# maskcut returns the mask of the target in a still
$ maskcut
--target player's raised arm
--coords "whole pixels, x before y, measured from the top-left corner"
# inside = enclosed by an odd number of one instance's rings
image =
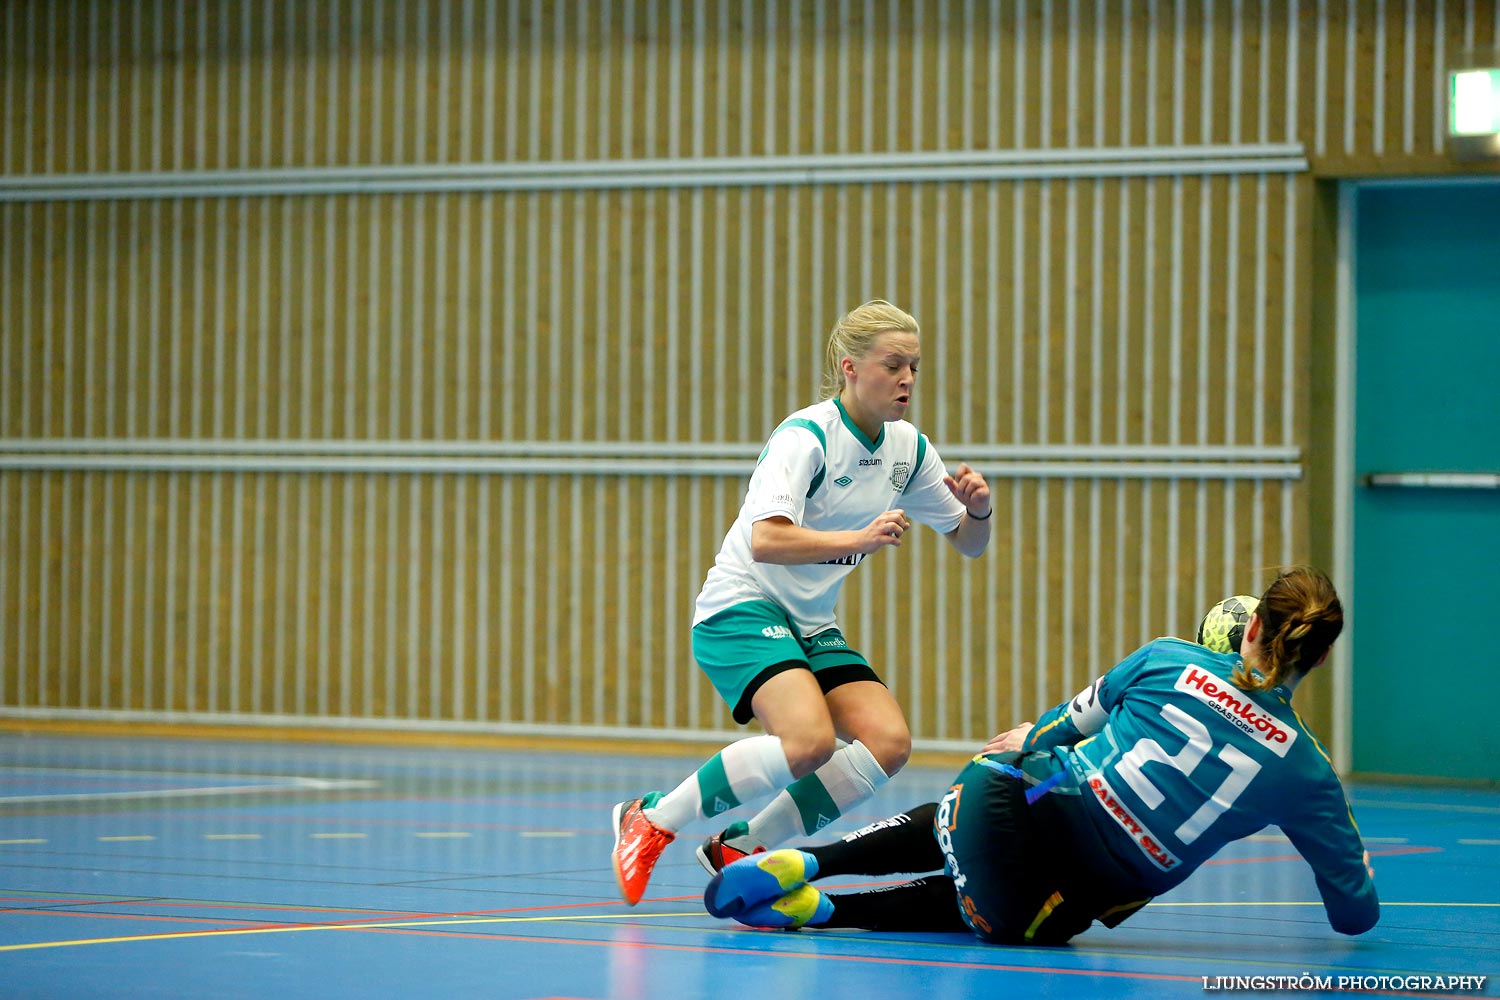
[[[990,519],[993,513],[990,488],[984,477],[966,463],[960,463],[954,473],[944,477],[944,482],[953,495],[965,508],[965,515],[956,528],[945,537],[961,553],[972,558],[981,555],[988,545],[991,534]]]

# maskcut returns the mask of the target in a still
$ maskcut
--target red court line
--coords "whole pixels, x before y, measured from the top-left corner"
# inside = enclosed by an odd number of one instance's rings
[[[767,950],[703,947],[637,942],[598,941],[489,934],[393,927],[389,928],[360,928],[374,933],[469,938],[522,943],[546,943],[672,951],[756,957],[763,959],[769,957],[821,960],[840,962],[1042,974],[1202,983],[1204,977],[1157,973],[1062,968],[1043,966],[1021,966],[993,963],[945,961],[892,957],[843,955]],[[1470,995],[1451,993],[1427,993],[1379,990],[1354,990],[1349,992],[1385,996],[1431,998],[1442,1000]],[[1362,975],[1382,975],[1377,970]]]
[[[7,911],[16,914],[28,915],[78,917],[97,920],[102,919],[128,920],[144,922],[180,922],[222,924],[235,924],[242,921],[229,918],[197,917],[188,917],[144,914],[140,915],[111,913],[101,913],[94,911],[66,910],[18,910]]]
[[[219,936],[226,933],[245,932],[264,932],[333,929],[370,930],[369,924],[382,921],[401,922],[428,920],[511,912],[526,912],[530,910],[568,908],[580,906],[616,905],[611,902],[570,904],[559,907],[535,907],[512,911],[478,911],[474,913],[459,913],[449,912],[425,914],[415,914],[363,920],[249,924],[221,921],[229,926],[154,936],[175,939],[186,939],[199,936]],[[69,915],[103,918],[140,920],[146,922],[154,920],[208,923],[222,922],[209,918],[178,918],[71,912]],[[91,943],[128,943],[140,939],[142,934],[127,937],[87,942],[65,942],[70,944]],[[59,911],[35,911],[36,915],[49,915]]]
[[[1201,984],[1202,977],[1183,976],[1174,974],[1057,968],[1041,966],[1024,966],[993,963],[946,961],[897,957],[843,955],[752,949],[713,947],[637,942],[604,941],[447,931],[392,927],[388,928],[357,928],[381,934],[404,934],[467,938],[532,944],[545,943],[646,950],[655,950],[743,956],[765,959],[769,957],[806,959],[867,964],[913,966],[947,969],[1014,972],[1186,982]]]
[[[999,963],[944,961],[910,958],[852,955],[680,945],[480,933],[403,927],[372,927],[360,921],[347,929],[385,934],[402,934],[530,944],[539,943],[730,955],[756,958],[779,957],[883,965],[896,965],[948,969],[959,969],[1142,980],[1200,983],[1204,977],[1157,973],[1012,965]],[[233,929],[250,931],[312,929],[335,929],[346,925],[335,923],[260,925]],[[1355,991],[1384,996],[1439,998],[1457,997],[1462,994],[1421,993],[1374,990]],[[221,935],[223,928],[166,935],[173,939]],[[125,938],[116,943],[128,943],[134,939]],[[576,904],[583,907],[608,904]]]
[[[581,832],[609,835],[608,817],[610,806],[579,803],[549,802],[509,798],[501,796],[441,797],[384,794],[359,796],[360,789],[353,789],[350,796],[338,801],[368,806],[418,803],[426,805],[448,804],[467,807],[486,807],[501,806],[542,810],[551,809],[566,812],[583,812],[604,816],[604,822],[577,829]],[[324,817],[298,816],[287,814],[258,814],[242,818],[248,823],[265,820],[295,823],[333,823],[341,820]],[[369,817],[349,820],[377,825],[427,825],[432,821]],[[526,825],[473,822],[456,822],[451,825],[479,829],[527,829]],[[850,823],[866,823],[888,818],[885,814],[867,813],[847,813],[840,818]],[[174,811],[173,816],[196,818],[207,817],[222,818],[223,812],[204,809]]]
[[[243,826],[286,824],[335,825],[387,827],[443,827],[453,829],[486,830],[544,830],[597,834],[603,837],[611,835],[607,826],[594,826],[583,828],[568,828],[544,823],[514,824],[480,822],[456,820],[451,821],[370,817],[301,816],[276,814],[257,814],[235,817],[236,822]],[[224,812],[199,810],[192,812],[173,813],[174,817],[211,818],[224,821]],[[417,799],[390,799],[391,802],[403,803],[426,801]]]
[[[233,910],[310,913],[359,914],[399,916],[400,912],[387,909],[371,909],[351,907],[334,907],[255,904],[203,901],[141,901],[128,904],[166,908],[215,908]]]
[[[131,920],[149,923],[158,922],[183,922],[234,925],[242,923],[244,918],[233,916],[214,917],[208,916],[195,917],[145,913],[101,913],[95,910],[81,909],[51,909],[19,908],[5,911],[12,914],[47,916],[63,916],[99,919]],[[150,907],[195,907],[236,911],[249,911],[292,912],[314,914],[325,912],[351,914],[366,913],[386,919],[431,919],[439,915],[419,915],[413,918],[389,910],[375,911],[364,911],[356,909],[336,909],[302,908],[282,906],[234,905],[203,903],[160,903],[96,901],[85,905],[95,906],[122,905]],[[267,924],[260,926],[275,927],[280,925]],[[309,926],[323,926],[318,923]]]
[[[242,921],[225,918],[199,918],[158,915],[105,914],[91,911],[47,910],[13,910],[8,912],[43,916],[56,914],[103,919],[137,920],[144,922],[189,922],[223,924],[229,926],[197,931],[190,931],[176,936],[185,938],[194,936],[219,934],[226,930],[263,931],[284,930],[335,929],[347,927],[351,929],[377,929],[362,926],[374,922],[401,922],[528,913],[541,911],[578,909],[620,905],[617,900],[473,911],[450,911],[402,914],[380,911],[390,915],[340,921],[306,921],[244,925]],[[647,902],[699,900],[699,895],[658,898]],[[178,905],[214,905],[182,903]]]

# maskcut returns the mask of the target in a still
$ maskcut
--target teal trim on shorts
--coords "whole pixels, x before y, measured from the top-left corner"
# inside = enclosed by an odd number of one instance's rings
[[[802,636],[783,609],[772,601],[752,600],[733,605],[694,626],[692,630],[692,650],[696,661],[729,707],[734,710],[740,706],[746,691],[766,669],[783,664],[803,665],[815,674],[828,669],[853,666],[870,670],[865,656],[850,647],[837,628],[827,629],[809,637]]]

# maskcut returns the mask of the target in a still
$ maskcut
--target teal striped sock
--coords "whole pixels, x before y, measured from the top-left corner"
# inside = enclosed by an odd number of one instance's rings
[[[736,741],[705,762],[700,768],[646,811],[648,819],[661,828],[675,833],[697,820],[718,816],[784,787],[793,779],[779,738],[767,734]]]

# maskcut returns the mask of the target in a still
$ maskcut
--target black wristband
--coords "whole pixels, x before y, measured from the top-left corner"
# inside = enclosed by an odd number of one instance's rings
[[[993,507],[991,507],[989,511],[984,516],[977,516],[967,512],[970,519],[975,520],[988,520],[993,514]]]

